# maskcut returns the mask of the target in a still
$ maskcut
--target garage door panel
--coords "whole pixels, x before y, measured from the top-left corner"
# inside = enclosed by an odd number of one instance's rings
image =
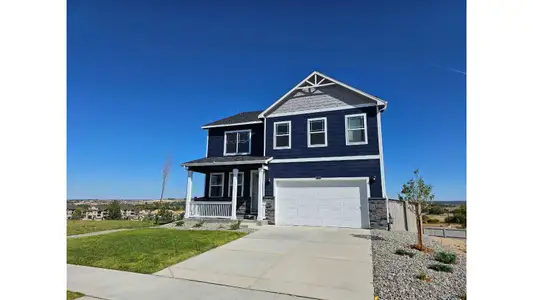
[[[323,180],[291,180],[276,182],[276,207],[278,215],[278,223],[286,225],[327,226],[361,228],[361,201],[362,197],[366,197],[366,182],[355,180]]]

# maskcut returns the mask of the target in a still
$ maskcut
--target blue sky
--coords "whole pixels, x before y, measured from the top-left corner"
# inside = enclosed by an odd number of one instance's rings
[[[395,197],[402,184],[412,176],[413,169],[418,167],[426,181],[434,185],[436,198],[442,200],[466,200],[466,10],[464,1],[352,1],[265,1],[263,5],[250,1],[93,1],[69,0],[67,12],[67,198],[157,198],[160,192],[162,166],[168,155],[175,162],[169,178],[166,197],[184,197],[187,173],[178,164],[205,156],[206,133],[200,127],[204,124],[239,112],[266,108],[311,72],[316,70],[388,101],[389,106],[382,119],[387,190],[390,197]],[[202,181],[196,176],[194,194],[202,195]]]

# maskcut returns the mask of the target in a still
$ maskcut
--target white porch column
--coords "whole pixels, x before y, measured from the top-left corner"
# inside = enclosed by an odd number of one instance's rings
[[[264,219],[263,212],[263,205],[264,189],[265,183],[264,185],[264,180],[265,176],[263,168],[259,168],[258,171],[258,188],[257,205],[258,211],[257,220],[259,220],[259,221]]]
[[[190,208],[192,193],[193,173],[193,171],[189,170],[188,171],[188,175],[186,193],[185,213],[184,217],[189,219],[191,210]]]
[[[232,183],[232,198],[231,213],[231,217],[232,221],[237,219],[236,213],[237,205],[237,201],[238,181],[238,170],[239,169],[235,168],[232,175],[233,176]]]

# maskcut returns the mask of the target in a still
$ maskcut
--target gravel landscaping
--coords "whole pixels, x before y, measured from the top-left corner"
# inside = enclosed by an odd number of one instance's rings
[[[457,260],[453,265],[453,273],[440,272],[429,269],[430,265],[439,263],[434,258],[436,253],[425,253],[409,248],[410,245],[416,244],[416,233],[406,232],[392,232],[380,230],[371,230],[375,295],[379,296],[379,300],[404,299],[458,299],[466,293],[466,254],[457,254]],[[424,237],[424,245],[436,251],[451,251],[429,237]],[[416,254],[411,258],[406,255],[398,255],[394,253],[400,248]],[[425,282],[416,277],[424,272],[432,280]]]
[[[230,226],[238,221],[229,222],[225,222],[207,221],[203,223],[201,227],[193,227],[200,222],[196,220],[184,220],[183,226],[176,226],[176,222],[174,222],[160,226],[158,227],[167,228],[172,228],[180,230],[231,230]],[[251,233],[257,230],[250,228],[245,224],[241,223],[240,228],[236,230],[231,231]]]

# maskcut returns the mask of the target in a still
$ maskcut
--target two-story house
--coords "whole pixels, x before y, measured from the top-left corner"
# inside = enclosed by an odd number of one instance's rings
[[[375,198],[386,199],[381,130],[381,115],[387,107],[387,102],[369,94],[315,71],[263,111],[243,112],[202,126],[208,132],[205,157],[181,164],[188,170],[185,218],[201,217],[233,218],[251,216],[259,220],[267,219],[271,224],[371,228],[371,220],[387,220],[387,209],[372,209],[368,199]],[[194,172],[205,174],[204,198],[191,199]]]

